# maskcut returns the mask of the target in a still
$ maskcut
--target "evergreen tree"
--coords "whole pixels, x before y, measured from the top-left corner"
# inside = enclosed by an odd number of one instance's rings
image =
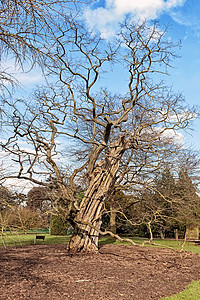
[[[200,222],[200,198],[197,193],[198,192],[197,188],[190,177],[187,171],[183,169],[180,169],[179,173],[179,177],[177,183],[177,190],[176,188],[177,196],[177,201],[175,204],[175,206],[177,214],[177,219],[179,223],[185,226],[197,226]]]

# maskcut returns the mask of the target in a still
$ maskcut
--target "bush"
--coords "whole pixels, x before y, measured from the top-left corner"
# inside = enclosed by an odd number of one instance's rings
[[[51,235],[67,235],[68,229],[68,224],[62,216],[52,216],[51,225]]]

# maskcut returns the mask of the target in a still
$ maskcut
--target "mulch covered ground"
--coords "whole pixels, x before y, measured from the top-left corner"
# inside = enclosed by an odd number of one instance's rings
[[[59,299],[86,300],[107,300],[126,299],[141,300],[156,299],[176,293],[182,290],[193,280],[200,280],[200,255],[188,253],[182,255],[171,250],[154,248],[116,245],[105,245],[100,248],[100,254],[94,255],[78,255],[70,257],[66,254],[66,245],[36,245],[14,248],[0,249],[0,300],[9,299],[15,300],[22,299],[29,299],[33,300],[42,299],[46,300],[50,299],[54,300]]]

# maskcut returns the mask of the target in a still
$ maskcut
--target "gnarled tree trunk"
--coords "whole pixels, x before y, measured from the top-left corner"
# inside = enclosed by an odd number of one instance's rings
[[[112,185],[119,167],[120,160],[124,152],[125,148],[125,143],[122,137],[112,148],[111,146],[107,154],[105,160],[97,163],[91,175],[90,182],[89,186],[83,199],[81,204],[80,209],[75,219],[75,227],[73,236],[71,238],[69,245],[69,252],[98,252],[98,242],[99,230],[101,226],[101,211],[103,203],[104,198],[109,189]]]

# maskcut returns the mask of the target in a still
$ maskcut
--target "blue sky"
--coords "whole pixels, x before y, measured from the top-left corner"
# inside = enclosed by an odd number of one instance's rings
[[[83,5],[86,21],[88,25],[94,27],[101,32],[104,37],[108,39],[114,34],[119,24],[128,13],[133,19],[144,18],[149,21],[154,20],[158,20],[161,24],[170,25],[170,29],[167,37],[175,42],[181,40],[182,44],[181,50],[177,49],[177,54],[181,57],[173,61],[174,68],[170,70],[171,74],[167,81],[173,87],[174,91],[182,92],[190,106],[200,104],[200,0],[100,0],[94,2],[93,6]],[[13,68],[13,74],[22,84],[24,91],[31,90],[35,84],[42,84],[42,74],[36,70],[29,73],[22,73],[16,72]],[[195,120],[193,125],[193,131],[186,135],[185,144],[197,150],[200,150],[200,120]],[[116,93],[119,91],[120,83],[114,74],[111,73],[108,77],[109,81],[109,85],[116,89]],[[9,71],[11,71],[15,63],[5,62],[5,68],[9,66]]]
[[[95,5],[89,8],[85,5],[86,10],[85,13],[86,20],[89,26],[93,26],[100,31],[105,38],[108,38],[114,34],[119,22],[128,14],[135,18],[145,18],[150,21],[153,20],[158,20],[163,24],[170,24],[171,28],[168,34],[168,38],[174,41],[182,40],[182,48],[177,52],[181,57],[174,61],[175,68],[171,70],[171,75],[168,79],[169,85],[172,85],[174,90],[178,92],[182,92],[185,96],[186,100],[191,106],[200,104],[200,0],[103,0],[99,1],[95,1]],[[43,80],[42,75],[37,69],[29,73],[22,73],[14,69],[14,63],[8,61],[4,63],[4,67],[13,73],[22,84],[23,90],[17,91],[23,95],[24,91],[31,91],[35,84],[42,84]],[[200,120],[194,120],[194,126],[193,136],[187,134],[185,140],[186,145],[200,151]],[[118,92],[120,88],[120,81],[111,73],[109,76],[109,85]]]
[[[200,0],[102,0],[100,1],[96,1],[94,6],[86,11],[86,18],[90,26],[94,26],[96,29],[101,31],[103,37],[108,38],[114,34],[119,22],[128,14],[132,15],[133,18],[144,18],[150,21],[153,20],[158,20],[162,24],[170,24],[170,29],[168,35],[174,42],[181,40],[182,42],[182,48],[176,52],[181,57],[172,62],[175,68],[171,70],[171,74],[167,81],[173,88],[176,92],[182,92],[186,99],[186,100],[191,106],[200,104]],[[200,150],[200,121],[195,119],[193,129],[192,136],[186,134],[185,143],[195,149]]]
[[[163,22],[169,21],[172,26],[170,33],[173,39],[182,39],[182,46],[179,52],[180,58],[174,61],[175,69],[171,70],[171,75],[169,81],[173,86],[175,90],[183,92],[187,102],[191,105],[200,105],[200,0],[186,0],[183,6],[178,7],[169,14],[164,14],[160,17],[160,21]],[[187,135],[186,140],[187,144],[191,144],[195,149],[200,149],[200,120],[196,120],[194,123],[194,130],[191,137]]]

